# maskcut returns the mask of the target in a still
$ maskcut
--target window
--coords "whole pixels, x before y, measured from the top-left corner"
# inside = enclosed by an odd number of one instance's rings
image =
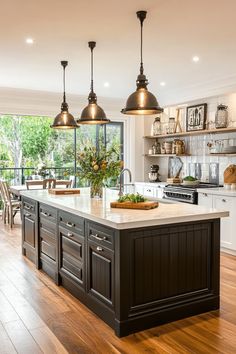
[[[35,116],[7,115],[0,115],[0,178],[4,178],[12,184],[23,184],[26,178],[34,178],[37,169],[40,164],[45,164],[48,174],[57,178],[69,178],[70,175],[74,175],[76,167],[76,154],[88,143],[95,145],[98,150],[100,143],[104,143],[109,147],[113,144],[119,147],[121,160],[123,157],[123,123],[119,122],[113,122],[106,125],[81,125],[76,131],[72,130],[55,130],[50,127],[53,121],[51,117]]]

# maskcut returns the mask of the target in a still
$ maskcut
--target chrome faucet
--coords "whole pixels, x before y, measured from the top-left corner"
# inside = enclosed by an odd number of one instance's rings
[[[129,175],[129,179],[131,183],[132,179],[132,175],[131,172],[128,168],[124,168],[121,172],[119,176],[119,181],[120,183],[119,194],[117,195],[122,196],[124,193],[124,183],[122,183],[122,177],[125,171],[127,171]]]

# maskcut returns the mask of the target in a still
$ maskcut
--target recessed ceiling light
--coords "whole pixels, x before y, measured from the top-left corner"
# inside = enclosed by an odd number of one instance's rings
[[[34,39],[29,37],[30,38],[26,38],[25,42],[28,44],[33,44],[34,43]]]
[[[104,82],[104,87],[108,88],[110,86],[109,82]]]
[[[192,61],[195,62],[199,62],[200,58],[197,56],[193,56]]]
[[[166,84],[166,82],[162,81],[164,82],[160,82],[160,86],[165,86]]]

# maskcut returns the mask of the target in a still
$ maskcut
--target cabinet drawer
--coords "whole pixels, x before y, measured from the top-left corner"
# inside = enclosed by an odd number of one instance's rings
[[[61,243],[62,241],[62,255],[63,257],[66,253],[67,254],[73,257],[78,260],[82,260],[83,254],[83,245],[82,243],[78,243],[71,240],[66,237],[62,236]]]
[[[40,204],[39,211],[40,219],[43,220],[48,220],[52,222],[56,222],[56,210],[53,208],[46,206],[45,206],[42,204]]]
[[[213,196],[211,194],[205,193],[198,193],[198,205],[203,206],[208,208],[212,208],[213,206]]]
[[[36,202],[30,199],[26,199],[24,198],[22,202],[22,206],[24,210],[29,212],[30,213],[34,213],[35,215],[36,207]]]
[[[47,240],[43,239],[41,242],[41,253],[45,254],[46,256],[50,258],[54,261],[56,261],[56,249],[55,245],[53,245],[47,242]]]
[[[83,277],[83,272],[81,263],[80,263],[73,257],[65,253],[63,253],[62,262],[62,268],[64,269],[82,281]]]
[[[82,236],[84,236],[84,219],[78,216],[72,215],[68,213],[60,211],[59,214],[59,225],[68,230],[70,230],[70,232],[74,232]]]
[[[91,222],[87,222],[87,227],[88,239],[92,241],[97,243],[97,244],[101,245],[110,249],[114,249],[114,232],[112,229],[105,227],[99,225]]]
[[[144,196],[156,197],[155,196],[155,189],[152,187],[144,187],[144,191],[143,192]]]
[[[60,236],[63,236],[77,243],[83,243],[84,241],[84,237],[80,235],[79,235],[76,233],[71,229],[65,229],[65,228],[60,226],[59,229]]]

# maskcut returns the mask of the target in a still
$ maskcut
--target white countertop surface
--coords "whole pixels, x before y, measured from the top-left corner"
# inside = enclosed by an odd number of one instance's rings
[[[200,193],[206,193],[210,195],[218,195],[227,196],[236,197],[236,191],[231,190],[227,190],[227,189],[223,187],[218,187],[220,188],[201,188],[197,189],[197,192]]]
[[[192,205],[183,203],[173,204],[168,204],[164,202],[160,202],[159,207],[152,210],[142,210],[120,209],[110,208],[110,201],[113,201],[117,199],[117,191],[106,190],[103,200],[91,199],[88,193],[88,187],[83,190],[81,189],[81,195],[50,195],[47,190],[34,190],[22,191],[21,195],[28,197],[35,200],[71,213],[116,229],[125,229],[141,227],[145,227],[159,225],[165,225],[184,222],[202,220],[206,220],[229,216],[228,211],[218,211],[214,209],[210,209],[196,205]]]

